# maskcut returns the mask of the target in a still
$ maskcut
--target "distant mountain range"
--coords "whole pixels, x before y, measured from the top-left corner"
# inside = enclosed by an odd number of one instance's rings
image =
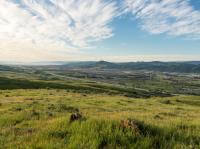
[[[112,69],[131,70],[144,70],[153,71],[168,72],[172,72],[191,73],[200,73],[200,61],[181,62],[161,62],[157,61],[151,62],[135,62],[119,63],[115,63],[104,61],[100,61],[96,62],[79,62],[69,63],[62,66],[63,67],[68,67],[83,68],[87,68],[106,69]]]
[[[4,65],[0,65],[0,71],[7,71],[18,72],[20,70],[18,68],[11,66]]]
[[[146,70],[151,71],[170,72],[189,73],[200,73],[200,61],[196,61],[178,62],[162,62],[158,61],[148,62],[124,62],[118,63],[103,61],[95,61],[75,62],[68,62],[60,61],[56,61],[54,62],[37,62],[26,64],[27,65],[44,66],[48,66],[64,68],[71,68],[90,69],[111,69],[130,70]],[[13,67],[11,66],[0,65],[0,70],[13,70]],[[19,63],[15,65],[24,65],[23,63]]]

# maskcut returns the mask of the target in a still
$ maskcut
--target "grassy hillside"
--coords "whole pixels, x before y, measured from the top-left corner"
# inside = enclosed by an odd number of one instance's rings
[[[10,70],[0,70],[0,149],[67,149],[125,149],[178,149],[200,149],[200,115],[199,111],[200,107],[200,77],[196,74],[185,74],[163,73],[144,71],[127,71],[96,69],[82,69],[72,68],[68,69],[55,66],[27,66],[13,67],[9,66]]]
[[[32,90],[22,90],[8,90],[0,91],[0,148],[28,148],[44,148],[49,149],[58,148],[89,148],[93,149],[98,148],[148,148],[156,149],[173,148],[200,148],[200,116],[199,112],[200,104],[200,98],[192,96],[180,96],[164,98],[137,99],[120,96],[112,96],[104,94],[84,94],[69,92],[65,90],[48,90],[44,89]],[[78,120],[70,122],[70,114],[79,112],[83,117]]]
[[[21,89],[65,89],[65,90],[77,92],[82,93],[89,93],[87,94],[94,93],[104,93],[112,95],[114,94],[117,95],[121,95],[133,97],[139,97],[148,98],[152,96],[172,96],[168,93],[162,92],[150,92],[143,90],[135,89],[131,88],[115,87],[117,86],[103,84],[79,82],[77,83],[76,81],[72,82],[63,82],[62,80],[62,84],[60,81],[45,81],[37,80],[17,79],[13,79],[4,77],[0,77],[0,90],[4,90]]]
[[[43,79],[50,80],[50,77],[58,78],[61,80],[65,79],[66,80],[72,80],[76,81],[78,80],[84,82],[87,80],[89,82],[94,82],[110,84],[115,87],[118,87],[127,89],[138,90],[138,89],[143,90],[149,91],[155,95],[155,92],[162,92],[174,94],[196,95],[200,96],[200,77],[199,73],[187,73],[161,72],[145,70],[134,70],[112,69],[106,69],[98,67],[98,68],[94,67],[88,68],[83,68],[71,67],[73,68],[62,66],[45,66],[41,67],[34,67],[33,70],[42,71],[40,74],[40,78]]]

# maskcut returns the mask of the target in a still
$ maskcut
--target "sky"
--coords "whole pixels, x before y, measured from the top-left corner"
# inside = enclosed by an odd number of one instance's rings
[[[200,0],[0,0],[0,61],[15,62],[54,61],[88,61],[92,60],[123,61],[183,61],[200,60]]]

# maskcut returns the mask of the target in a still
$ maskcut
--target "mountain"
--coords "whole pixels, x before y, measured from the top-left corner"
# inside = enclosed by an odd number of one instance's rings
[[[69,67],[80,68],[84,68],[107,69],[111,69],[130,70],[143,70],[154,71],[167,72],[171,72],[190,73],[200,73],[200,62],[197,61],[193,62],[161,62],[157,61],[149,62],[135,62],[119,63],[115,63],[104,61],[92,62],[92,61],[90,62],[79,62],[69,63],[66,65],[61,66],[64,67]]]
[[[105,61],[95,61],[75,62],[70,62],[60,61],[56,61],[54,62],[35,62],[30,64],[26,64],[26,65],[45,66],[56,67],[62,69],[68,68],[73,69],[73,68],[80,69],[106,69],[131,70],[144,70],[149,71],[168,72],[187,73],[200,73],[200,61],[177,62],[162,62],[158,61],[148,62],[129,62],[117,63]],[[19,66],[13,65],[0,65],[0,71],[19,71]]]
[[[0,71],[4,71],[17,72],[24,72],[24,70],[21,66],[7,65],[0,65]]]
[[[198,65],[200,65],[200,61],[190,61],[187,63]]]
[[[15,68],[8,66],[4,65],[0,65],[0,71],[11,71],[15,70]]]

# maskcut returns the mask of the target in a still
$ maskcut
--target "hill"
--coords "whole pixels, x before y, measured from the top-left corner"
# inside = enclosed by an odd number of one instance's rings
[[[98,149],[106,148],[111,149],[119,148],[120,149],[168,149],[175,149],[179,148],[186,149],[191,148],[198,149],[200,146],[200,116],[199,112],[200,102],[198,97],[190,96],[179,96],[166,98],[161,98],[139,99],[115,95],[95,94],[83,94],[71,92],[60,89],[40,89],[24,90],[0,90],[0,148],[7,149],[23,148],[32,149],[40,148],[43,149],[75,149],[79,148]],[[74,113],[78,113],[79,117],[75,120],[71,118]]]
[[[153,62],[135,62],[119,63],[115,63],[103,61],[98,61],[100,62],[79,62],[69,63],[61,67],[69,67],[82,68],[86,68],[105,69],[111,69],[130,70],[145,70],[152,71],[169,72],[188,73],[199,73],[200,71],[200,62],[161,62],[157,61]]]
[[[142,63],[114,63],[103,61],[96,62],[74,63],[62,65],[24,66],[1,66],[0,77],[0,148],[7,149],[23,148],[32,149],[40,148],[43,149],[75,149],[79,148],[98,149],[125,149],[141,149],[177,149],[200,148],[200,116],[199,112],[200,102],[200,75],[192,73],[165,73],[154,71],[149,71],[152,65],[159,68],[166,66],[166,63],[160,62]],[[149,70],[145,70],[147,63]],[[191,65],[199,65],[197,64],[188,64]]]

